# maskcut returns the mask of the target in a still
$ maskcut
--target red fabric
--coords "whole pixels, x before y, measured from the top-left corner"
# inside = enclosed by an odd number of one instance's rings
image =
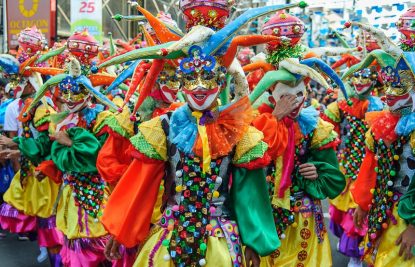
[[[118,183],[108,200],[102,219],[103,224],[110,234],[114,236],[117,241],[129,248],[133,247],[138,244],[144,241],[148,234],[150,229],[152,214],[157,198],[161,181],[164,175],[165,165],[164,161],[143,161],[134,159]]]
[[[288,135],[287,149],[285,151],[283,158],[283,164],[282,175],[279,189],[278,194],[280,198],[284,197],[285,191],[290,187],[292,183],[291,179],[291,175],[294,168],[295,141],[295,136],[294,125],[293,120],[286,117],[283,122],[287,125]]]
[[[261,104],[258,108],[258,111],[261,113],[259,114],[270,113],[272,114],[273,110],[272,107],[271,107],[268,105],[264,103],[265,104]]]
[[[264,156],[262,157],[249,162],[248,163],[238,164],[236,166],[250,170],[253,170],[267,167],[271,162],[271,156],[267,153],[269,152],[265,152]]]
[[[374,170],[377,165],[377,161],[375,160],[375,156],[374,152],[373,152],[368,149],[366,149],[365,157],[360,168],[360,171],[356,180],[351,187],[350,190],[354,200],[363,210],[368,211],[370,207],[368,206],[372,204],[372,200],[373,196],[370,190],[376,187],[376,173]]]
[[[378,111],[374,112],[370,112],[366,114],[366,120],[376,140],[382,139],[388,144],[390,144],[397,140],[398,136],[395,132],[395,128],[400,118],[399,116],[393,114],[389,111]]]
[[[339,109],[347,113],[360,119],[364,119],[366,113],[368,108],[369,102],[368,100],[360,100],[356,98],[350,98],[349,100],[353,102],[353,104],[349,105],[346,100],[343,100],[338,102]]]
[[[118,182],[118,181],[127,169],[132,160],[131,153],[128,153],[132,146],[129,140],[108,128],[107,130],[109,134],[109,136],[103,146],[99,151],[96,164],[98,171],[104,180],[109,183],[114,184]]]
[[[56,166],[52,160],[48,160],[40,163],[36,168],[36,170],[42,172],[42,174],[43,174],[48,177],[54,182],[57,184],[63,183],[62,182],[62,173]]]

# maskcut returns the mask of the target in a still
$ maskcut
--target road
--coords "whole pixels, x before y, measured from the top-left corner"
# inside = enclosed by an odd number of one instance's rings
[[[36,241],[18,241],[17,236],[15,235],[8,234],[5,239],[0,239],[0,266],[9,267],[51,267],[48,261],[40,264],[36,262],[36,258],[39,253],[39,250]],[[330,233],[329,236],[331,243],[332,252],[333,260],[333,267],[347,267],[348,259],[341,254],[336,251],[337,238]],[[327,212],[328,208],[327,202],[324,200],[323,205],[324,210]],[[328,218],[326,218],[326,225],[328,228]],[[321,265],[321,267],[327,267],[322,265]]]

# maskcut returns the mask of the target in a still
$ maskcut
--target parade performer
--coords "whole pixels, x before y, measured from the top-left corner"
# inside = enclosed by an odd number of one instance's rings
[[[365,113],[373,111],[379,111],[383,110],[383,104],[379,98],[371,95],[372,90],[381,78],[378,73],[378,69],[395,63],[394,59],[381,50],[374,50],[360,63],[350,67],[343,75],[344,80],[350,79],[351,86],[353,87],[349,100],[341,99],[328,105],[321,117],[335,125],[342,141],[337,152],[341,168],[347,180],[347,184],[345,189],[340,196],[331,201],[330,213],[331,219],[331,229],[335,235],[340,238],[338,250],[343,254],[351,258],[349,266],[361,266],[361,261],[362,251],[359,247],[362,240],[366,233],[365,228],[361,229],[356,229],[353,225],[353,214],[356,207],[356,204],[351,197],[349,190],[359,173],[364,156],[365,158],[364,136],[368,129],[365,119]],[[376,66],[371,65],[376,59]]]
[[[369,130],[366,135],[366,153],[357,179],[351,189],[352,196],[358,206],[355,212],[355,226],[361,228],[366,215],[368,219],[368,231],[364,242],[365,246],[364,261],[374,266],[413,266],[415,262],[413,257],[412,250],[415,243],[414,236],[415,232],[414,222],[413,183],[412,178],[414,174],[413,162],[415,145],[413,115],[413,84],[415,80],[413,70],[414,62],[412,52],[404,52],[395,65],[384,68],[382,76],[389,86],[386,92],[386,104],[390,107],[388,111],[367,113],[366,120],[369,126]]]
[[[303,80],[306,76],[322,84],[325,88],[329,87],[324,78],[308,66],[320,68],[336,81],[343,88],[340,80],[330,68],[318,59],[310,59],[298,62],[298,59],[286,59],[279,62],[279,70],[267,72],[250,97],[253,102],[270,87],[277,84],[272,94],[275,107],[261,108],[263,113],[253,121],[253,125],[265,133],[265,141],[271,147],[273,162],[267,169],[267,180],[269,184],[269,193],[272,203],[274,218],[278,234],[282,240],[281,247],[270,256],[262,261],[263,266],[319,266],[321,262],[331,264],[331,255],[330,246],[324,223],[323,213],[320,200],[327,198],[335,198],[343,189],[345,184],[343,176],[339,169],[334,149],[338,142],[337,135],[334,131],[334,126],[319,118],[319,113],[313,106],[303,109],[306,92],[306,87]]]
[[[255,255],[266,255],[278,247],[278,239],[272,219],[269,200],[266,196],[266,187],[264,174],[260,164],[266,162],[266,148],[261,140],[262,134],[249,126],[252,119],[252,109],[247,98],[240,94],[235,102],[222,107],[217,105],[217,97],[226,84],[225,71],[221,57],[209,55],[219,51],[237,29],[251,18],[288,6],[283,5],[250,10],[215,33],[211,30],[198,25],[179,41],[161,50],[164,56],[159,54],[162,45],[136,51],[129,55],[136,58],[148,56],[171,59],[184,56],[180,64],[179,78],[182,82],[182,89],[185,95],[187,104],[173,112],[171,116],[157,117],[140,125],[138,134],[130,139],[135,148],[133,161],[111,195],[104,212],[103,223],[114,236],[117,241],[129,246],[144,242],[135,265],[164,266],[241,266],[243,262],[241,247],[241,242],[247,246],[248,265],[252,259],[258,260]],[[149,232],[150,220],[160,183],[163,177],[165,185],[164,212],[161,221]],[[229,172],[233,172],[231,190],[229,192]],[[199,46],[192,45],[195,35],[199,38]],[[213,7],[226,6],[223,1],[217,1]],[[142,215],[131,217],[138,209]],[[117,64],[121,59],[114,59],[110,63]],[[251,207],[248,213],[243,203]],[[234,149],[236,153],[232,160],[231,154]],[[222,40],[220,46],[215,40]],[[138,173],[141,179],[135,179]],[[145,196],[146,202],[141,201]],[[182,53],[187,50],[188,55]]]

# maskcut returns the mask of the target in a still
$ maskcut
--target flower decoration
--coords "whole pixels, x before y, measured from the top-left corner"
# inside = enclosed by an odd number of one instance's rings
[[[396,85],[397,87],[400,83],[400,76],[397,70],[390,66],[387,66],[381,70],[381,74],[382,80],[386,83],[388,83],[395,87]]]
[[[77,82],[73,77],[69,76],[67,76],[59,83],[59,87],[62,92],[65,93],[69,91],[69,90],[72,92],[76,94],[79,94],[80,92],[80,88]]]
[[[212,56],[203,54],[202,49],[198,46],[193,45],[189,50],[189,57],[182,60],[180,64],[180,69],[183,73],[188,74],[192,73],[194,72],[199,73],[203,70],[208,72],[212,71],[216,64],[216,59]]]

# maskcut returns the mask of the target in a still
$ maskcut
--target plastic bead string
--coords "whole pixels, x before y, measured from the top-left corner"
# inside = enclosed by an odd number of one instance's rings
[[[346,131],[344,140],[345,144],[344,149],[338,153],[340,162],[340,166],[343,166],[345,173],[346,178],[355,180],[360,170],[361,165],[365,154],[365,134],[368,129],[366,123],[362,120],[358,118],[351,115],[347,114],[345,118],[347,122],[345,131]]]
[[[274,220],[278,235],[281,239],[285,238],[285,234],[284,233],[288,226],[294,223],[294,215],[292,211],[279,207],[275,205],[272,205],[273,214]],[[275,167],[272,163],[272,166],[267,169],[267,177],[268,190],[271,203],[275,190],[275,180],[276,172]],[[293,207],[294,203],[291,199],[291,205],[289,206]]]
[[[376,155],[374,160],[377,160],[377,167],[373,170],[377,173],[376,184],[376,188],[370,190],[373,196],[368,216],[368,231],[369,241],[367,244],[369,251],[373,246],[374,242],[379,238],[383,230],[387,229],[390,221],[394,224],[398,223],[393,215],[393,206],[399,199],[399,195],[393,192],[392,190],[395,178],[399,169],[399,158],[403,151],[402,147],[407,142],[406,138],[402,136],[389,147],[385,143],[381,138],[378,142],[375,142],[374,151]]]
[[[100,211],[101,206],[103,201],[105,184],[101,177],[97,174],[77,173],[71,171],[65,180],[65,184],[69,184],[73,190],[73,194],[75,201],[75,205],[84,209],[86,213],[94,218],[101,216]]]
[[[182,155],[181,168],[176,174],[176,200],[177,204],[172,207],[173,215],[175,219],[170,242],[166,239],[161,243],[168,248],[171,258],[176,266],[182,267],[187,266],[204,266],[206,263],[207,237],[213,226],[209,224],[212,211],[211,202],[212,198],[219,198],[219,193],[217,190],[223,179],[218,176],[222,159],[211,160],[211,174],[206,173],[202,173],[202,169],[203,161],[198,157]]]

